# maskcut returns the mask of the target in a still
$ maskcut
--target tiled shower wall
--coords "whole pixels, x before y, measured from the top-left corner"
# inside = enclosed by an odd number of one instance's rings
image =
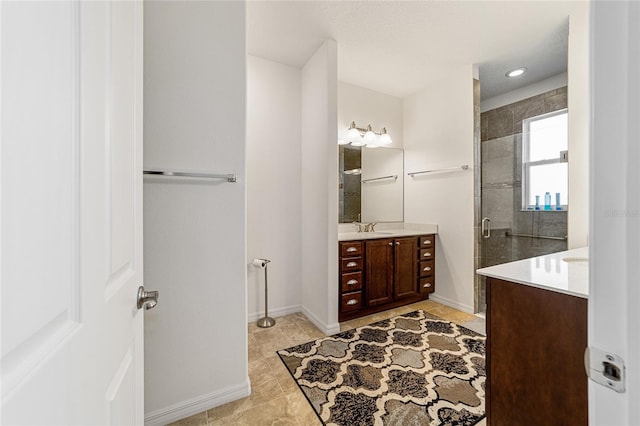
[[[567,250],[567,240],[554,240],[539,238],[507,237],[505,232],[540,236],[567,237],[567,211],[522,211],[522,123],[524,119],[567,108],[567,87],[563,87],[524,100],[482,113],[480,118],[481,126],[481,217],[489,217],[491,221],[491,238],[479,238],[479,267],[484,267],[560,251]],[[478,309],[482,311],[486,301],[484,280],[479,278],[477,296]]]

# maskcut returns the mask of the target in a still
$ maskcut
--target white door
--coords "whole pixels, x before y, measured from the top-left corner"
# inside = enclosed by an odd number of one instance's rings
[[[143,312],[136,307],[136,290],[142,283],[142,2],[0,2],[1,25],[1,152],[2,366],[2,424],[105,424],[124,425],[143,424]]]
[[[591,425],[640,425],[640,297],[640,2],[627,0],[616,2],[593,2],[591,9],[592,113],[591,182],[590,267],[589,346],[623,357],[626,367],[624,375],[625,391],[620,393],[591,381],[589,385],[589,419]]]

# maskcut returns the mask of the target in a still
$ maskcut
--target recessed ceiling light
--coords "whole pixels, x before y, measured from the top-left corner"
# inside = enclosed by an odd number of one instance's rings
[[[510,77],[517,77],[522,75],[526,72],[527,68],[525,67],[522,67],[508,71],[505,75],[505,76]]]

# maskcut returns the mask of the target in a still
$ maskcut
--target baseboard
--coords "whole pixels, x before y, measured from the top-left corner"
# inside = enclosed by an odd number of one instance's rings
[[[161,426],[200,413],[204,411],[224,404],[250,395],[251,389],[248,376],[244,383],[234,386],[227,387],[208,394],[203,395],[172,405],[168,407],[145,414],[145,426]]]
[[[291,314],[301,312],[301,305],[293,305],[289,306],[280,308],[269,309],[269,316],[274,318]],[[260,312],[248,313],[248,322],[255,322],[259,319],[264,317],[264,311],[258,311]]]
[[[474,314],[474,310],[472,306],[462,304],[456,301],[440,296],[436,294],[429,295],[430,300],[437,302],[450,307],[470,314]]]
[[[326,335],[332,335],[340,332],[340,326],[338,322],[331,324],[326,324],[304,306],[302,306],[302,313],[320,330]]]

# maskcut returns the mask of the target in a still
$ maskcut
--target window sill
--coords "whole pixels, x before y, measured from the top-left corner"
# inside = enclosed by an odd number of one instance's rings
[[[537,210],[534,208],[527,208],[525,209],[523,208],[519,211],[524,212],[543,212],[547,213],[560,212],[565,212],[569,211],[567,206],[563,206],[562,208],[558,210],[554,208],[553,206],[551,210],[546,210],[543,208],[541,208]]]

